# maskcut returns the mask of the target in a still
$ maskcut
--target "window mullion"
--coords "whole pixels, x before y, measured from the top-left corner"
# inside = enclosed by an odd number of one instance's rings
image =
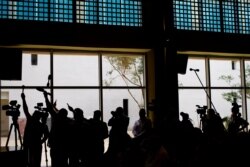
[[[244,88],[241,90],[242,94],[242,113],[243,119],[244,117],[247,121],[247,104],[246,89],[246,83],[245,68],[244,59],[241,59],[240,62],[240,70],[241,86]]]
[[[209,58],[205,58],[205,65],[206,81],[206,87],[208,87],[203,89],[207,92],[206,96],[207,94],[207,102],[208,108],[212,108],[212,104],[211,93],[211,86],[210,71],[210,64],[209,60],[210,60]]]

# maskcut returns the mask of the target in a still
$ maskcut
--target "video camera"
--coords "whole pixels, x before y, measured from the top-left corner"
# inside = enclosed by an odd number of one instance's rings
[[[112,116],[116,116],[118,114],[114,111],[112,111],[110,112]]]
[[[47,108],[43,108],[43,103],[37,103],[37,106],[33,107],[39,111],[47,111]]]
[[[35,110],[35,112],[39,112],[41,115],[39,116],[46,118],[47,118],[49,114],[48,115],[48,111],[47,108],[43,107],[43,103],[42,102],[38,103],[37,104],[34,108],[38,110]]]
[[[198,105],[196,105],[197,109],[196,112],[201,115],[205,115],[206,114],[207,106],[203,105],[205,106],[202,107]]]
[[[6,110],[6,115],[9,116],[16,117],[16,119],[19,115],[20,117],[20,113],[19,109],[21,105],[19,103],[18,105],[16,100],[13,100],[9,102],[9,105],[4,105],[2,106],[2,110]]]

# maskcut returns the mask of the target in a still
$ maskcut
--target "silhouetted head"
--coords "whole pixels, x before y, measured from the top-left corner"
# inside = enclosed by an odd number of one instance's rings
[[[214,109],[211,108],[207,110],[207,114],[210,115],[215,115],[215,113]]]
[[[116,108],[116,112],[118,115],[122,115],[124,112],[123,108],[122,107],[118,107]]]
[[[62,117],[67,117],[68,113],[68,112],[65,108],[61,108],[58,113],[60,117],[61,117],[64,118]]]
[[[146,110],[145,109],[141,109],[140,108],[139,113],[140,118],[145,118],[146,116]]]
[[[78,108],[77,108],[73,111],[75,111],[75,119],[79,119],[84,118],[84,113],[82,109]]]
[[[101,118],[101,111],[99,110],[95,110],[94,113],[93,118],[97,120],[100,120]]]

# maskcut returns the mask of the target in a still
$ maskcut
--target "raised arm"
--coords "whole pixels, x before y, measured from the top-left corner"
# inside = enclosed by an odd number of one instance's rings
[[[29,112],[28,107],[26,101],[25,94],[23,93],[21,93],[21,95],[23,106],[23,110],[25,115],[27,119],[30,118],[31,118],[31,114]]]
[[[55,112],[54,108],[50,102],[48,98],[48,93],[46,92],[44,92],[45,101],[48,111],[52,117],[55,117],[57,113]]]
[[[73,113],[74,119],[76,119],[76,113],[73,107],[71,106],[67,103],[68,109],[70,111]]]

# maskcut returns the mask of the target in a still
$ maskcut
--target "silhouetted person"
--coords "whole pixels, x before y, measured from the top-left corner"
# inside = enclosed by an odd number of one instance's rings
[[[239,107],[238,105],[234,105],[231,109],[231,115],[229,120],[228,129],[228,133],[232,135],[235,135],[247,128],[247,127],[249,124],[246,120],[242,118],[240,113],[239,111]]]
[[[95,110],[94,113],[93,118],[89,119],[92,131],[93,138],[91,139],[93,144],[92,149],[91,147],[92,153],[92,166],[98,166],[102,165],[104,152],[105,151],[104,142],[105,139],[108,138],[108,128],[107,123],[101,120],[101,111],[99,110]]]
[[[194,155],[194,153],[195,147],[197,143],[196,142],[197,140],[195,134],[195,129],[192,123],[188,113],[181,112],[180,115],[182,118],[179,123],[178,134],[178,135],[176,139],[178,141],[177,146],[177,157],[180,166],[184,166],[188,164],[190,160]]]
[[[117,162],[117,156],[127,148],[131,141],[131,137],[128,135],[127,131],[129,123],[129,117],[124,114],[124,111],[122,107],[117,107],[116,110],[111,112],[112,116],[109,120],[108,122],[108,126],[112,126],[111,127],[109,134],[109,144],[107,152],[106,151],[105,156],[109,162],[111,166],[116,164]]]
[[[57,112],[50,102],[48,98],[48,93],[44,92],[45,101],[47,106],[48,111],[50,114],[52,118],[52,123],[50,132],[48,140],[48,146],[50,147],[50,151],[51,161],[52,167],[68,167],[69,151],[69,145],[72,143],[69,143],[70,133],[70,126],[71,120],[67,117],[68,113],[68,112],[65,108],[61,108]]]
[[[144,109],[140,109],[139,112],[139,119],[136,121],[135,122],[133,126],[132,132],[135,138],[136,137],[137,137],[150,130],[151,130],[152,126],[152,123],[150,119],[148,118],[147,118],[146,114],[146,110]]]
[[[182,131],[188,131],[193,130],[194,127],[189,117],[189,114],[182,112],[179,114],[182,116],[182,120],[180,122],[180,127]]]
[[[68,109],[73,112],[74,119],[72,123],[71,129],[70,144],[71,142],[70,153],[70,157],[69,161],[70,167],[76,167],[80,166],[89,167],[91,166],[92,147],[93,143],[92,138],[93,138],[92,131],[89,121],[84,117],[84,113],[82,109],[78,108],[73,109],[72,107],[68,105]]]
[[[43,142],[45,142],[48,137],[48,132],[46,127],[41,121],[41,119],[43,115],[43,113],[39,111],[33,111],[35,112],[31,115],[29,112],[24,93],[22,93],[21,96],[23,103],[23,110],[27,119],[27,120],[24,133],[24,148],[27,158],[28,167],[40,167],[41,165],[41,160],[42,146]]]
[[[224,126],[223,121],[219,115],[214,110],[214,109],[209,108],[211,109],[207,109],[207,113],[205,117],[202,119],[203,129],[204,134],[209,136],[210,137],[219,137],[225,135],[226,130]]]
[[[108,122],[108,126],[112,126],[111,127],[109,135],[109,146],[108,151],[121,151],[125,147],[129,137],[127,133],[127,131],[129,123],[129,117],[126,116],[122,107],[118,107],[117,106],[116,111],[112,112],[112,117]]]

